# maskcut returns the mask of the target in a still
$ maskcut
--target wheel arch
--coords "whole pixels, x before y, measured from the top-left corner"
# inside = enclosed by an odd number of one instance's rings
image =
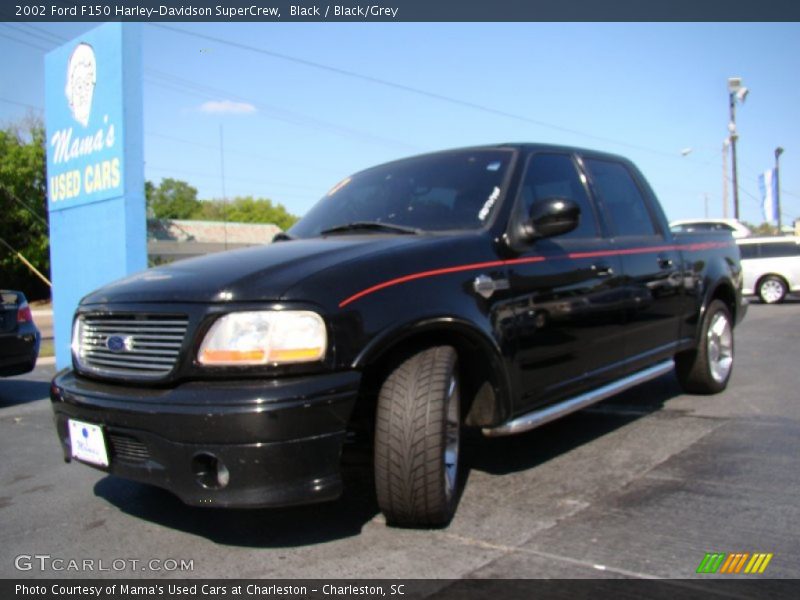
[[[738,322],[739,312],[738,302],[740,301],[740,296],[736,291],[732,282],[725,278],[721,278],[706,287],[706,292],[703,297],[697,310],[696,317],[692,322],[694,328],[693,337],[694,343],[693,348],[700,342],[702,326],[708,308],[714,300],[719,300],[723,302],[729,310],[734,327]]]
[[[511,413],[511,383],[501,349],[493,338],[474,325],[460,318],[449,316],[427,318],[386,331],[370,342],[354,360],[352,366],[364,373],[360,403],[376,395],[381,383],[391,368],[402,360],[427,347],[443,345],[452,345],[458,354],[462,380],[462,394],[469,403],[465,412],[465,424],[473,426],[493,426],[505,421]]]
[[[713,300],[721,300],[727,307],[731,315],[733,325],[737,322],[737,294],[732,284],[727,280],[718,281],[716,286],[712,288],[703,306],[703,315]]]

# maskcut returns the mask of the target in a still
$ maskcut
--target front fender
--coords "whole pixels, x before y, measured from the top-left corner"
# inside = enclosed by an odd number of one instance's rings
[[[490,377],[491,393],[485,390],[476,397],[476,407],[471,411],[477,424],[484,426],[488,423],[498,424],[508,419],[511,413],[511,380],[502,348],[491,334],[475,324],[460,317],[449,315],[426,316],[412,322],[404,323],[385,330],[369,342],[352,362],[352,368],[362,370],[378,363],[396,349],[417,341],[422,345],[432,343],[447,343],[455,345],[460,354],[469,353],[468,359],[476,361],[487,369]]]

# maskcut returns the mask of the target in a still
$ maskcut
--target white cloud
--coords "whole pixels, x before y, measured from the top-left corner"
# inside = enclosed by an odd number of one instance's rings
[[[198,109],[202,112],[214,114],[253,114],[257,112],[257,110],[255,106],[249,103],[241,102],[236,102],[228,100],[224,100],[220,101],[209,101],[202,104]]]

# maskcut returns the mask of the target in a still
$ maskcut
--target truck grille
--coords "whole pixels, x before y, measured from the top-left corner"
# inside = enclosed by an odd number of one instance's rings
[[[129,315],[80,315],[75,334],[78,338],[76,359],[81,370],[103,375],[129,377],[144,379],[157,379],[166,376],[174,368],[181,349],[188,325],[188,318],[180,315],[133,314]]]

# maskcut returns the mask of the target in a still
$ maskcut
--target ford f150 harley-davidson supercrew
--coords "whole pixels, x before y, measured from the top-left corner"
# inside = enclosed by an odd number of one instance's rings
[[[64,456],[120,476],[169,489],[189,505],[227,507],[283,506],[336,499],[342,492],[340,461],[345,438],[355,433],[372,443],[377,501],[389,524],[438,527],[451,521],[464,477],[459,451],[465,427],[493,437],[526,431],[674,369],[685,391],[703,394],[719,392],[729,383],[734,359],[733,327],[744,317],[739,251],[728,233],[673,234],[653,192],[636,167],[624,158],[582,149],[530,144],[509,144],[447,151],[405,159],[369,169],[340,181],[292,228],[269,245],[206,256],[145,271],[95,291],[83,299],[74,318],[72,368],[57,374],[50,391]]]

